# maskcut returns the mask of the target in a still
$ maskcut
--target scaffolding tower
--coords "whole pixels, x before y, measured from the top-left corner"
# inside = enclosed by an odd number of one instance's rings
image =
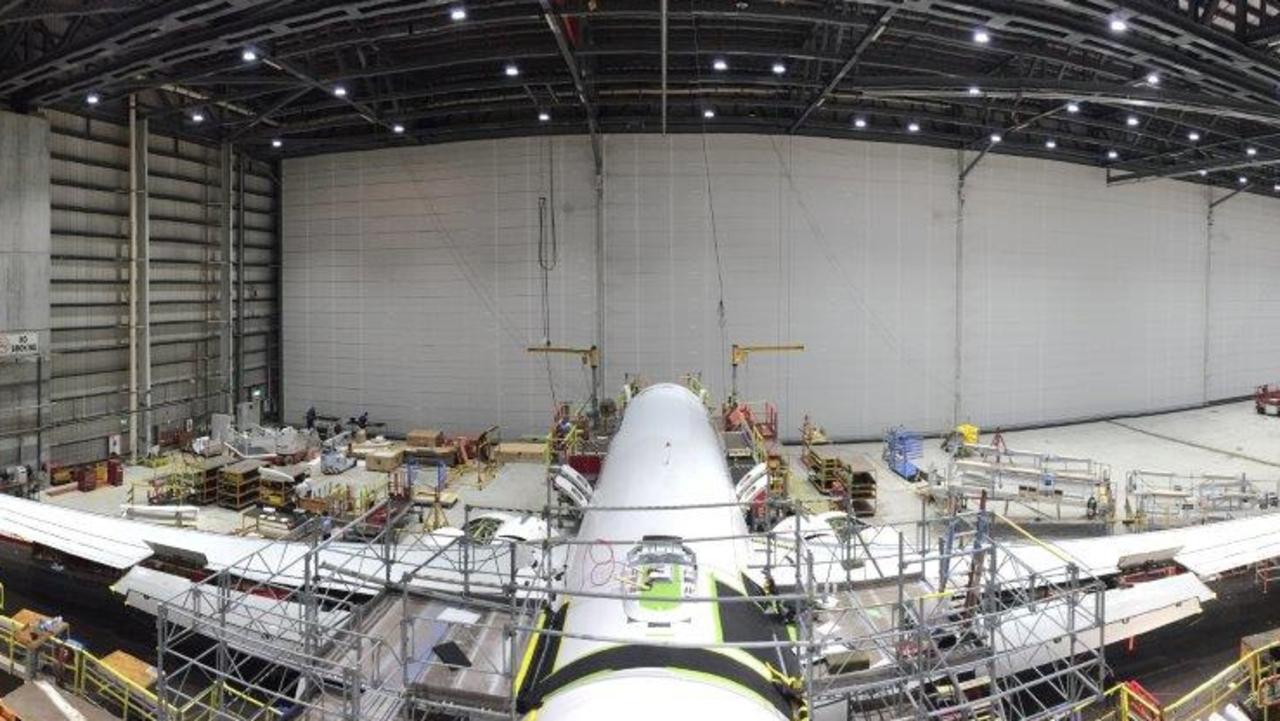
[[[158,605],[159,695],[172,708],[196,708],[197,717],[240,719],[386,720],[444,714],[458,719],[520,718],[516,678],[524,651],[538,633],[574,638],[573,630],[550,631],[538,621],[550,606],[577,595],[559,580],[571,548],[584,545],[630,547],[637,539],[581,539],[558,535],[526,541],[483,536],[478,519],[495,510],[537,513],[551,529],[564,509],[549,505],[537,511],[467,506],[462,532],[395,532],[411,506],[389,513],[380,533],[368,534],[368,513],[326,538],[314,533],[308,543],[273,541],[243,560],[184,589]],[[769,644],[794,662],[798,716],[821,709],[852,719],[1049,719],[1103,695],[1104,586],[1062,553],[985,509],[895,526],[869,526],[849,513],[806,517],[798,503],[773,500],[796,521],[745,537],[754,558],[747,571],[768,581],[740,598],[686,597],[688,603],[750,603],[793,619],[797,634]],[[1038,544],[1061,562],[1053,568],[1025,566],[993,530],[1009,524],[1018,544]],[[636,593],[595,589],[589,595],[634,602]],[[758,647],[760,642],[723,642],[715,647]],[[592,513],[641,509],[592,507]],[[684,538],[687,545],[726,539]],[[662,643],[681,646],[678,636]]]

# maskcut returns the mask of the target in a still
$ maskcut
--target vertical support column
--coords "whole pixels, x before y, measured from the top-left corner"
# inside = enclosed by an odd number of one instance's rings
[[[955,232],[955,320],[953,427],[964,422],[962,399],[963,361],[963,327],[964,317],[963,296],[964,291],[963,252],[965,197],[965,187],[968,170],[974,166],[965,166],[964,150],[958,150],[957,155],[958,164],[957,189],[957,212]]]
[[[606,313],[605,252],[605,221],[604,210],[605,200],[604,185],[605,181],[603,163],[602,159],[596,166],[595,187],[595,207],[596,301],[596,346],[599,350],[600,363],[603,364],[605,344],[606,324],[605,317]],[[598,370],[593,376],[593,396],[598,399],[606,398],[603,391],[603,370]]]
[[[129,107],[130,153],[130,289],[129,301],[130,317],[130,378],[129,413],[130,454],[135,461],[146,454],[152,443],[150,327],[149,300],[149,262],[150,254],[148,176],[148,119],[139,115],[135,96],[130,96]]]
[[[245,329],[245,238],[246,232],[245,185],[247,158],[242,152],[238,157],[236,187],[235,276],[236,280],[235,343],[235,373],[234,396],[237,401],[246,399],[244,383],[245,363],[244,333]]]
[[[1204,315],[1202,334],[1203,342],[1203,349],[1202,368],[1203,372],[1202,387],[1202,402],[1207,404],[1210,399],[1211,327],[1210,319],[1213,247],[1213,241],[1216,205],[1212,201],[1212,187],[1206,190],[1207,195],[1206,232],[1206,244],[1204,274],[1203,311]]]
[[[232,260],[233,216],[233,146],[229,143],[222,143],[220,152],[219,255],[220,277],[218,322],[219,338],[219,384],[223,413],[235,414],[235,400],[233,384],[233,297],[232,276],[234,268]]]

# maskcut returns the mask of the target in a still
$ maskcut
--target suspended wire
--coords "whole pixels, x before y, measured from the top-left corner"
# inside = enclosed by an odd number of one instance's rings
[[[704,113],[702,117],[702,131],[700,135],[704,175],[707,197],[709,218],[717,280],[717,322],[719,331],[721,362],[728,362],[728,347],[726,335],[726,310],[722,259],[715,212],[714,193],[710,170],[709,154],[707,140],[707,119]],[[696,12],[691,18],[693,34],[695,77],[697,85],[701,88],[702,74],[697,16]]]
[[[548,138],[547,151],[548,194],[539,198],[538,205],[538,242],[537,253],[541,279],[542,340],[546,346],[552,345],[550,283],[550,273],[558,266],[559,256],[558,236],[555,218],[555,166],[554,147],[552,139]],[[550,355],[545,353],[544,358],[549,390],[554,406],[558,406],[558,396],[555,385]]]

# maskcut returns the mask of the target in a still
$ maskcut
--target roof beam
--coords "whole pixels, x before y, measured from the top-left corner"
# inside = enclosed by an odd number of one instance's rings
[[[555,39],[561,55],[572,77],[577,94],[585,111],[595,165],[597,172],[603,168],[603,160],[597,124],[595,109],[590,101],[582,75],[564,32],[561,22],[551,6],[551,0],[539,0],[547,23]]]
[[[794,134],[815,111],[825,103],[828,97],[839,85],[848,73],[852,71],[864,53],[881,35],[896,12],[898,8],[890,7],[882,10],[874,23],[856,42],[849,57],[833,76],[824,88],[818,93],[796,121],[788,129],[788,133]],[[664,73],[664,89],[665,87],[665,71]]]

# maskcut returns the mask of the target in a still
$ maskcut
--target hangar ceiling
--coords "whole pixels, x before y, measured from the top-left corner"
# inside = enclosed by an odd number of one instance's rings
[[[646,132],[744,132],[860,138],[1052,158],[1107,167],[1114,183],[1169,176],[1272,194],[1280,188],[1280,56],[1280,2],[1273,0],[609,0],[215,0],[197,3],[132,0],[0,0],[0,99],[18,111],[49,107],[120,120],[132,95],[157,130],[215,143],[231,141],[261,159],[378,147],[517,135]]]

